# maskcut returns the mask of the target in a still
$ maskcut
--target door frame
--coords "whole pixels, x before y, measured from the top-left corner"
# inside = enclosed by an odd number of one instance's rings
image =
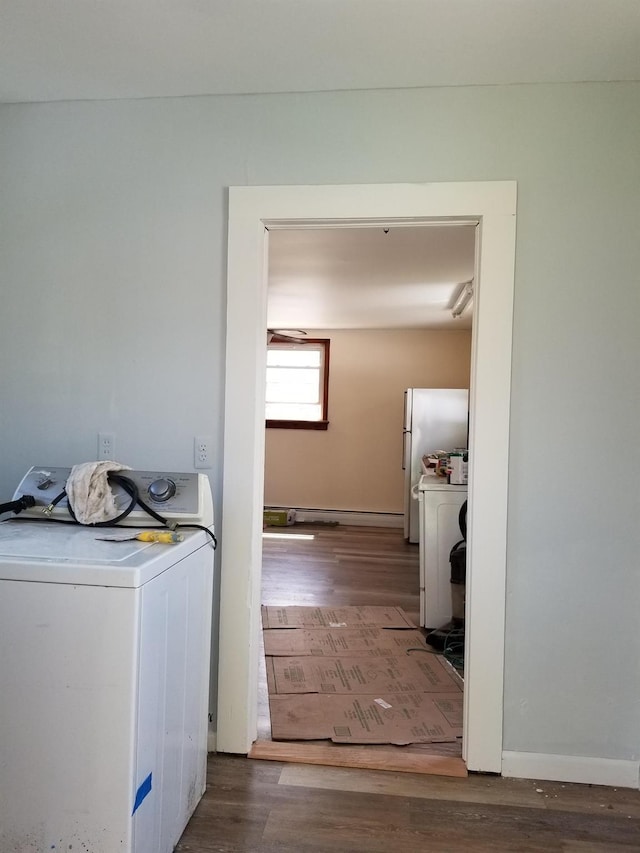
[[[410,224],[467,220],[478,222],[470,394],[470,455],[463,755],[470,770],[501,773],[502,763],[504,650],[509,430],[517,184],[513,181],[451,183],[241,187],[230,187],[227,283],[227,326],[218,691],[217,750],[246,755],[257,735],[257,701],[260,625],[265,434],[264,419],[266,360],[268,230],[275,228]]]

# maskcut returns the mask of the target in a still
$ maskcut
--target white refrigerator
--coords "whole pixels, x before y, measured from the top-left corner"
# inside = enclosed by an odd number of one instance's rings
[[[423,455],[468,446],[468,405],[469,395],[467,389],[438,389],[410,388],[405,391],[404,401],[403,456],[404,482],[404,536],[411,543],[419,543],[419,514],[417,494],[417,486],[423,472],[421,463]]]

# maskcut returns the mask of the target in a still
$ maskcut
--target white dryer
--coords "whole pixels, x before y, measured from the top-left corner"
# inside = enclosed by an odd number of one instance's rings
[[[450,485],[445,479],[432,474],[423,474],[418,484],[420,531],[419,547],[420,565],[420,625],[432,629],[439,628],[452,620],[451,570],[449,557],[452,546],[462,538],[459,523],[460,508],[467,498],[467,485]]]
[[[133,534],[158,524],[136,509],[126,520],[129,530],[106,530],[60,522],[70,520],[63,500],[53,512],[58,521],[37,520],[64,483],[70,469],[33,467],[20,485],[15,495],[33,494],[38,501],[26,520],[15,518],[0,524],[0,850],[30,853],[65,850],[89,850],[93,853],[171,853],[205,789],[213,569],[213,511],[209,481],[204,475],[163,472],[124,472],[155,511],[171,522],[195,525],[179,529],[185,538],[175,544],[98,540],[98,536],[119,533]]]

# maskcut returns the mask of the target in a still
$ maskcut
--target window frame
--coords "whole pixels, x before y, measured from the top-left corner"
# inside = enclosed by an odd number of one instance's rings
[[[305,338],[303,343],[291,342],[290,347],[304,347],[310,344],[319,345],[323,351],[322,360],[321,392],[322,418],[318,420],[313,420],[265,418],[266,429],[294,429],[317,430],[327,430],[329,425],[328,410],[330,339],[326,338]],[[285,341],[274,341],[266,346],[268,351],[271,346],[275,347],[290,343]]]

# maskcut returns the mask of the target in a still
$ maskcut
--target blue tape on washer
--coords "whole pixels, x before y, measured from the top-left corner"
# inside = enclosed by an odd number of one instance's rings
[[[146,797],[152,790],[152,773],[150,773],[146,779],[141,783],[137,790],[132,813],[133,816]]]

